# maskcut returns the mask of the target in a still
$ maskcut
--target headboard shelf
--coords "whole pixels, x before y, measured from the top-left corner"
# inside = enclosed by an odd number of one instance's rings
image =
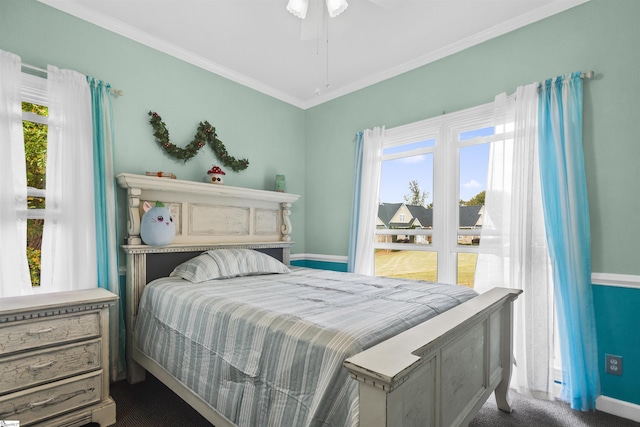
[[[176,235],[172,244],[181,245],[201,245],[223,243],[252,243],[282,241],[289,241],[292,229],[289,217],[291,205],[301,196],[295,194],[244,188],[126,173],[116,175],[119,186],[127,190],[128,208],[127,235],[126,245],[142,245],[140,234],[140,221],[143,214],[142,206],[144,201],[154,202],[159,201],[170,207],[176,225]]]
[[[210,183],[164,178],[159,177],[126,173],[122,173],[116,176],[118,183],[122,188],[129,189],[139,189],[149,192],[153,191],[179,193],[189,197],[193,200],[193,195],[201,195],[207,198],[212,198],[229,197],[235,200],[244,199],[255,201],[275,202],[280,203],[286,202],[291,203],[295,202],[300,196],[295,194],[230,186],[210,184]]]

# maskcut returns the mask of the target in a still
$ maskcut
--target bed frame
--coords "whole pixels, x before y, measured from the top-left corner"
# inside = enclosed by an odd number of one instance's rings
[[[512,303],[522,291],[513,289],[495,288],[483,294],[344,361],[344,366],[359,385],[359,406],[360,426],[367,427],[428,426],[466,426],[494,391],[498,408],[511,413],[508,391],[513,361],[512,342]],[[291,224],[289,219],[291,204],[300,197],[292,194],[232,187],[121,173],[117,178],[119,185],[127,190],[128,207],[127,242],[123,247],[127,259],[126,332],[127,380],[132,383],[144,380],[146,370],[160,380],[217,427],[234,426],[231,422],[156,363],[133,346],[133,332],[139,299],[146,284],[156,278],[166,276],[180,263],[208,249],[236,247],[258,249],[289,265]],[[140,238],[141,201],[157,201],[171,204],[176,227],[176,237],[171,245],[159,247],[143,245]]]

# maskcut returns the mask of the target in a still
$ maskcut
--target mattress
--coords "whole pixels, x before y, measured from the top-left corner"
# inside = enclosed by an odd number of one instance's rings
[[[358,426],[358,387],[341,364],[345,359],[478,295],[472,290],[461,286],[359,275],[294,267],[291,273],[240,277],[195,283],[176,278],[161,278],[147,285],[141,299],[135,331],[135,345],[231,421],[240,426]]]

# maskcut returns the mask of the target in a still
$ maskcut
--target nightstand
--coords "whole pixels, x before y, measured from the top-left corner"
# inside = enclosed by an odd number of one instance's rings
[[[117,296],[103,289],[95,289],[5,298],[0,299],[0,420],[19,420],[21,426],[80,426],[91,422],[106,426],[114,424],[116,413],[115,402],[109,397],[109,307],[115,304]]]

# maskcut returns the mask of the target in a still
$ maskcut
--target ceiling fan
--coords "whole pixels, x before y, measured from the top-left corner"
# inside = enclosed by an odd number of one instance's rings
[[[329,18],[335,18],[346,10],[348,6],[347,0],[288,0],[287,9],[293,15],[301,19],[301,40],[308,40],[321,38],[327,27]],[[398,7],[398,4],[403,0],[366,0],[370,3],[385,9],[393,9]],[[326,8],[322,8],[322,3],[326,3]]]
[[[300,39],[304,41],[312,40],[316,39],[316,55],[320,56],[320,40],[324,38],[325,46],[326,70],[325,83],[325,87],[330,88],[329,77],[329,18],[336,17],[346,10],[348,6],[347,0],[288,0],[287,10],[295,16],[301,19],[301,26]],[[387,2],[394,3],[401,0],[367,0],[375,5],[387,8],[390,6]],[[320,88],[315,88],[315,94],[320,94]],[[312,19],[306,19],[308,11]],[[322,2],[326,3],[326,9],[322,7]]]
[[[308,9],[309,4],[309,0],[289,0],[287,6],[287,10],[298,18],[305,19]],[[327,11],[328,11],[330,17],[335,17],[342,13],[348,6],[347,0],[326,0]]]

